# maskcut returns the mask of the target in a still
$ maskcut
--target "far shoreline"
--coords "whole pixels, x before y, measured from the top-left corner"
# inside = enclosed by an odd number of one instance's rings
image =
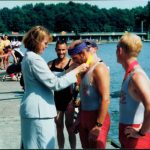
[[[117,43],[119,41],[99,41],[95,43],[99,45],[104,44]],[[57,44],[56,43],[56,41],[52,42],[50,42],[49,45]],[[150,42],[150,40],[142,40],[142,42],[147,42],[145,43]],[[67,41],[68,44],[70,44],[74,41]]]

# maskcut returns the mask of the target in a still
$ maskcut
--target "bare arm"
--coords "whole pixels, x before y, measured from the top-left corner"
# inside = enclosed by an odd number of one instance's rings
[[[132,77],[132,81],[131,85],[133,88],[133,90],[130,90],[131,94],[134,98],[140,100],[143,104],[145,109],[144,112],[144,118],[141,128],[141,133],[144,135],[149,129],[150,131],[150,82],[147,80],[146,76],[141,73],[137,73]],[[136,130],[133,130],[133,134],[132,131],[130,131],[128,132],[128,129],[127,132],[128,134],[130,132],[129,137],[133,137],[138,138],[139,136],[140,135],[136,132],[140,129]]]
[[[38,57],[34,59],[30,59],[30,61],[27,61],[27,63],[30,67],[34,76],[38,81],[47,87],[51,90],[58,91],[63,89],[69,86],[77,81],[76,76],[77,74],[81,72],[85,72],[88,68],[88,65],[84,63],[85,64],[82,64],[68,73],[63,76],[59,77],[55,76],[52,72],[48,67],[48,66],[42,58]],[[26,63],[22,64],[25,65],[25,64]],[[24,70],[23,70],[24,72],[26,71]]]
[[[1,58],[8,56],[10,54],[2,54],[4,55],[0,55],[0,59]]]
[[[102,100],[101,98],[101,103],[98,110],[97,122],[103,124],[104,121],[107,114],[110,101],[110,79],[109,72],[108,68],[103,64],[99,64],[101,65],[98,65],[95,69],[93,73],[94,77],[94,84],[99,93],[100,96],[101,94]],[[99,134],[99,133],[101,129],[101,127],[98,127],[95,122],[95,125],[90,132],[89,137],[89,139],[91,142],[94,138],[95,140]]]
[[[109,71],[107,67],[103,64],[99,64],[102,66],[99,67],[98,65],[94,71],[94,78],[96,87],[98,90],[98,91],[102,98],[100,107],[99,108],[99,112],[97,118],[97,122],[104,124],[103,123],[105,119],[106,115],[107,114],[110,101],[110,80]]]
[[[143,74],[139,73],[137,73],[137,75],[136,73],[134,77],[133,75],[133,80],[132,78],[134,88],[135,90],[134,94],[138,97],[139,97],[139,98],[143,104],[145,109],[144,112],[144,120],[141,128],[142,132],[142,133],[146,133],[150,128],[150,84],[147,79]]]
[[[17,59],[15,55],[13,49],[11,52],[12,57],[13,56],[15,64],[16,62],[17,64]]]

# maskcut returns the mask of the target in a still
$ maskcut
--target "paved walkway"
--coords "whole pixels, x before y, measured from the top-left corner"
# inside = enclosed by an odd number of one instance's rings
[[[20,85],[18,81],[8,81],[8,80],[4,82],[0,81],[0,149],[19,149],[20,147],[20,120],[19,113],[20,101],[23,94],[23,90],[22,90]],[[70,148],[66,131],[65,129],[66,142],[65,145],[65,149],[69,149]],[[77,149],[81,149],[81,143],[80,145],[79,135],[77,135]],[[116,149],[109,143],[111,142],[107,142],[107,148],[112,149],[112,148]],[[56,147],[57,148],[58,148],[57,144]]]
[[[19,109],[20,99],[23,93],[23,92],[20,86],[18,86],[19,84],[19,82],[13,81],[1,82],[0,80],[0,149],[16,149],[20,147],[20,124]]]

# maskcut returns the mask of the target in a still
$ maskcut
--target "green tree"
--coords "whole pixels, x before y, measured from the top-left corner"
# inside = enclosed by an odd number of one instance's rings
[[[79,3],[75,3],[71,1],[72,2],[45,5],[44,3],[35,4],[34,7],[32,4],[28,4],[21,7],[15,7],[11,9],[6,8],[0,9],[0,30],[6,32],[14,31],[21,32],[26,32],[32,27],[36,25],[42,25],[49,29],[50,32],[58,32],[65,31],[70,32],[74,31],[77,34],[81,32],[117,32],[132,31],[136,32],[141,30],[141,22],[144,21],[144,31],[150,30],[150,3],[149,1],[146,7],[139,7],[132,9],[117,9],[119,8],[103,9],[105,8],[100,9],[96,6],[93,6],[87,3],[83,4]]]
[[[21,32],[23,31],[25,27],[24,20],[24,14],[22,10],[22,9],[19,8],[21,7],[16,7],[12,9],[11,12],[10,19],[10,23],[11,25],[9,29],[10,31]]]
[[[0,16],[0,33],[3,33],[7,31],[7,30]]]
[[[4,8],[0,11],[0,15],[2,20],[5,27],[5,32],[8,32],[10,28],[9,28],[11,25],[10,18],[11,10],[7,8]]]

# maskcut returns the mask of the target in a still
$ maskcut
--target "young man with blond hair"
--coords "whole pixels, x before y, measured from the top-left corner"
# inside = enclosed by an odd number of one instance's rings
[[[140,65],[137,58],[142,48],[142,42],[140,37],[135,34],[131,33],[125,33],[121,38],[119,42],[118,42],[116,54],[117,54],[117,61],[121,64],[125,71],[125,74],[121,89],[120,102],[120,107],[119,128],[119,139],[121,144],[121,148],[142,149],[146,148],[150,148],[150,81],[148,77]]]

